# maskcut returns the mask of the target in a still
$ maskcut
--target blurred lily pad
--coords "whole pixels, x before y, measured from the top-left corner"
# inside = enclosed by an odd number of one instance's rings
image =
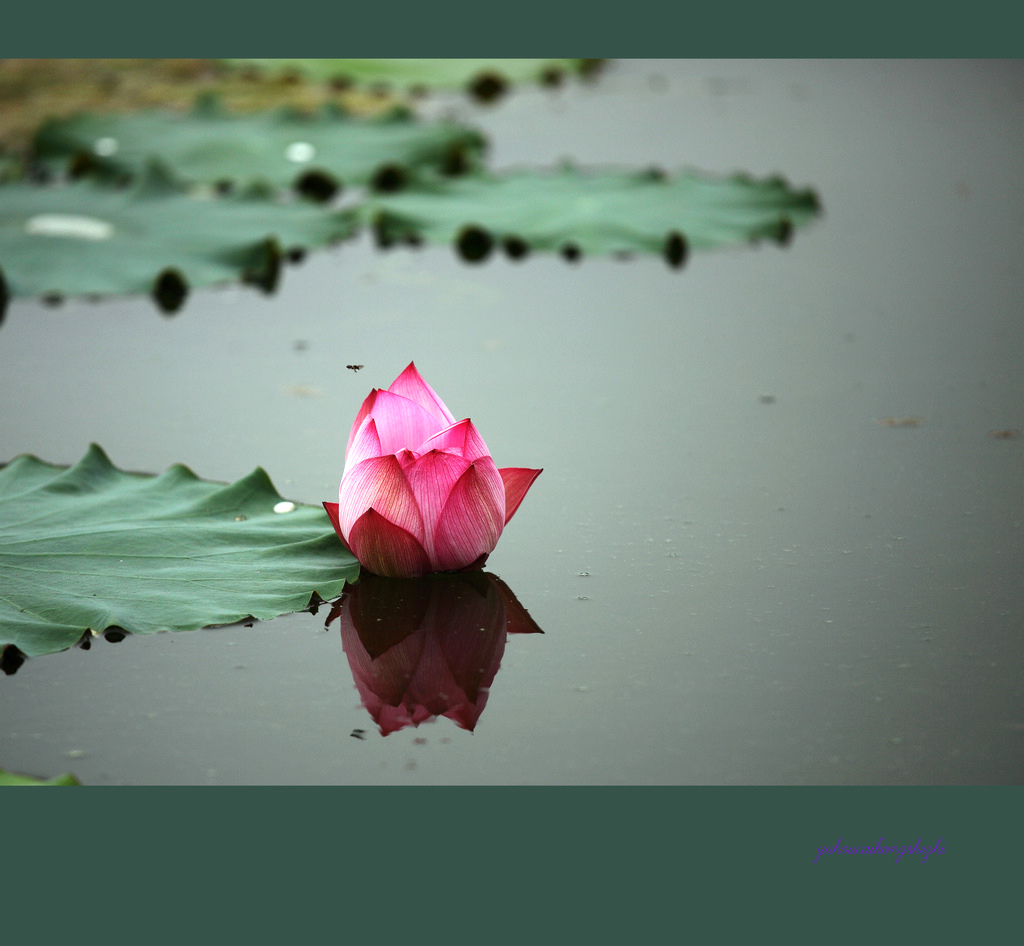
[[[294,187],[313,196],[332,197],[340,188],[414,174],[428,168],[456,174],[479,163],[486,141],[477,131],[451,122],[421,123],[407,109],[395,108],[375,117],[357,117],[336,105],[327,105],[310,115],[290,107],[240,116],[225,111],[214,98],[207,98],[188,114],[156,109],[124,114],[84,113],[46,123],[36,135],[33,151],[37,160],[79,173],[90,171],[109,179],[140,174],[149,159],[157,157],[177,179],[189,182],[242,185],[265,181],[279,187]]]
[[[15,773],[0,769],[0,787],[7,786],[76,786],[81,784],[77,777],[71,773],[67,773],[48,779],[43,779]]]
[[[779,177],[756,180],[744,174],[721,178],[689,171],[670,176],[658,171],[591,170],[566,165],[550,170],[518,170],[500,174],[482,171],[453,180],[419,182],[397,194],[374,195],[361,208],[383,246],[401,242],[454,244],[466,260],[480,261],[500,246],[514,259],[533,251],[558,251],[572,260],[584,255],[651,253],[664,255],[672,266],[682,265],[690,249],[703,249],[768,240],[787,244],[796,228],[806,225],[820,213],[819,199],[811,189],[796,190]]]
[[[306,607],[315,592],[325,599],[341,594],[345,582],[357,579],[359,564],[339,543],[323,508],[283,502],[262,468],[229,485],[202,480],[184,466],[175,464],[160,476],[131,473],[116,469],[99,446],[92,445],[82,460],[70,468],[52,465],[27,454],[19,457],[0,470],[0,647],[12,647],[28,657],[67,649],[87,634],[117,628],[133,634],[189,630],[252,618],[267,619]]]
[[[525,82],[538,82],[550,85],[557,84],[566,74],[590,75],[604,62],[599,59],[454,59],[230,59],[223,62],[235,67],[260,69],[274,73],[289,72],[307,79],[333,82],[339,85],[351,84],[373,85],[414,89],[465,89],[478,98],[485,100],[493,99],[506,90],[508,86]]]
[[[0,187],[0,273],[11,298],[40,295],[152,293],[163,310],[172,312],[181,305],[189,288],[237,280],[257,285],[268,293],[276,287],[283,259],[299,256],[307,249],[350,238],[359,226],[353,210],[328,211],[302,200],[285,202],[261,190],[223,197],[187,193],[158,163],[150,163],[131,189],[104,187],[90,181],[46,188],[17,182]]]
[[[156,107],[170,107],[183,111],[193,107],[198,96],[215,95],[230,110],[247,112],[289,105],[310,111],[330,101],[362,114],[374,114],[393,105],[396,99],[380,95],[374,90],[354,88],[339,89],[322,82],[295,82],[283,74],[272,81],[253,81],[245,70],[228,68],[220,60],[192,59],[59,59],[0,59],[0,148],[18,156],[27,153],[36,132],[47,119],[70,116],[80,112],[123,112]]]

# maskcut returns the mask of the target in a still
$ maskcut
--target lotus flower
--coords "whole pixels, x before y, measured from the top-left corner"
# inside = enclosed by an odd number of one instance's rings
[[[438,572],[481,568],[541,469],[497,468],[483,439],[469,419],[458,422],[411,362],[387,390],[373,389],[363,403],[351,428],[337,504],[323,503],[340,538],[367,571],[386,577],[411,578]]]

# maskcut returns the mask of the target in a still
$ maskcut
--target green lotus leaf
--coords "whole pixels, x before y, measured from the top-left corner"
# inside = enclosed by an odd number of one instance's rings
[[[82,783],[71,773],[65,773],[50,779],[42,779],[31,776],[23,775],[0,769],[0,787],[5,786],[76,786]]]
[[[283,258],[354,235],[359,225],[353,210],[328,211],[302,200],[283,201],[258,191],[218,198],[187,193],[157,163],[151,163],[130,189],[110,188],[87,180],[64,186],[42,187],[17,182],[0,187],[0,274],[10,297],[59,294],[153,293],[161,307],[170,312],[181,305],[188,288],[235,280],[256,284],[269,293],[276,287]]]
[[[384,247],[397,242],[453,243],[466,260],[484,260],[495,246],[502,246],[512,258],[532,251],[559,251],[571,259],[583,254],[628,254],[636,252],[663,254],[674,267],[683,264],[689,249],[706,249],[767,239],[787,243],[795,229],[808,223],[821,212],[817,197],[812,190],[794,190],[778,176],[757,181],[745,175],[718,178],[689,171],[670,176],[658,171],[589,170],[565,165],[551,170],[518,170],[500,174],[482,171],[456,179],[417,182],[400,193],[373,196],[360,208]]]
[[[15,667],[19,652],[30,657],[66,649],[90,632],[101,633],[114,627],[133,634],[189,630],[251,618],[267,619],[307,607],[314,593],[328,600],[358,577],[359,564],[340,544],[323,508],[284,502],[260,467],[231,485],[204,481],[180,464],[158,476],[126,472],[115,468],[100,447],[92,445],[81,461],[69,468],[52,465],[25,454],[0,469],[0,648],[18,648],[3,661]]]
[[[566,74],[591,74],[603,60],[591,59],[231,59],[223,61],[231,66],[263,69],[272,73],[292,72],[311,80],[346,82],[357,84],[383,84],[405,88],[465,88],[481,98],[490,98],[504,90],[508,85],[529,82],[555,84]]]
[[[377,117],[356,117],[331,104],[309,115],[289,108],[237,116],[222,109],[214,99],[206,99],[188,114],[161,109],[119,114],[82,114],[46,123],[37,133],[33,148],[36,159],[45,163],[69,166],[76,173],[90,171],[109,178],[138,175],[150,158],[157,157],[180,181],[244,185],[265,181],[279,187],[294,186],[313,197],[330,197],[342,187],[366,184],[394,174],[409,176],[428,168],[455,174],[479,163],[486,143],[479,132],[451,122],[423,123],[406,110],[395,108]]]

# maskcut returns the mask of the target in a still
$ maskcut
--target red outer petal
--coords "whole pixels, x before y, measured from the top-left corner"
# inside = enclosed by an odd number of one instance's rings
[[[375,574],[393,578],[411,578],[426,575],[433,571],[427,554],[415,536],[399,526],[395,525],[371,508],[354,523],[349,536],[352,552],[366,569]]]
[[[342,533],[339,518],[339,504],[335,503],[323,502],[323,505],[331,521],[333,527],[339,538],[347,549],[348,546]]]
[[[503,468],[498,470],[504,483],[505,493],[505,517],[504,524],[508,523],[518,508],[535,479],[540,475],[543,469],[511,468]]]

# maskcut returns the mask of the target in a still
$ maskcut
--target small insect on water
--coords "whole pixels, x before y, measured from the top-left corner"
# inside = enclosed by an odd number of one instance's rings
[[[351,365],[346,365],[347,369],[357,372],[365,366],[360,364],[361,365],[349,364]]]

